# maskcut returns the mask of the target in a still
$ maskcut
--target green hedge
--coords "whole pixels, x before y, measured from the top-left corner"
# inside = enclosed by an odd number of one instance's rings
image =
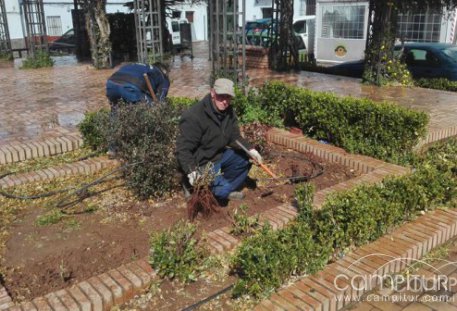
[[[397,163],[404,162],[409,156],[414,146],[418,143],[419,139],[425,135],[429,119],[427,114],[404,108],[392,103],[380,103],[367,99],[360,99],[349,97],[339,97],[329,93],[317,92],[297,87],[287,85],[281,82],[271,82],[258,89],[251,89],[246,97],[237,89],[237,96],[233,101],[233,105],[239,117],[241,123],[250,123],[258,121],[264,124],[280,127],[287,126],[299,126],[307,136],[320,140],[324,140],[330,143],[343,148],[349,152],[362,154]],[[197,99],[181,97],[171,97],[167,100],[173,107],[184,109],[197,102]],[[84,139],[88,135],[93,135],[83,133]]]
[[[281,82],[266,83],[259,91],[262,107],[270,118],[266,120],[273,124],[282,119],[285,126],[292,125],[297,125],[302,128],[305,134],[315,139],[327,141],[352,153],[358,153],[396,162],[405,157],[425,134],[429,118],[425,113],[415,111],[390,103],[381,103],[366,99],[361,99],[349,97],[339,97],[329,93],[317,92],[293,86],[289,86]]]
[[[332,256],[337,257],[352,247],[364,244],[379,238],[397,225],[413,218],[420,213],[440,205],[455,205],[457,196],[457,139],[452,139],[430,149],[428,153],[418,158],[417,166],[414,173],[402,177],[388,178],[378,185],[360,186],[354,189],[334,195],[328,199],[320,210],[313,211],[311,207],[312,195],[312,188],[306,185],[297,187],[296,194],[299,216],[291,225],[275,233],[268,229],[262,230],[258,235],[245,240],[237,251],[232,264],[233,270],[240,278],[235,287],[234,295],[247,294],[261,296],[281,286],[292,274],[310,274],[322,267]]]
[[[457,81],[451,81],[447,79],[443,78],[437,78],[435,79],[420,79],[415,81],[414,84],[419,87],[426,88],[441,90],[456,92],[457,92]]]

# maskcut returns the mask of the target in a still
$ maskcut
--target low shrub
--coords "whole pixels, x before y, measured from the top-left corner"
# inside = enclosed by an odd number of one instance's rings
[[[124,172],[127,184],[139,198],[160,197],[171,192],[177,185],[177,164],[174,153],[180,113],[177,109],[170,105],[158,105],[151,107],[145,104],[127,105],[120,106],[117,116],[113,118],[112,140],[117,156],[126,161],[129,165]]]
[[[152,234],[150,240],[150,249],[149,262],[154,269],[161,277],[165,277],[171,279],[177,279],[185,283],[196,280],[198,275],[199,270],[203,263],[206,256],[206,252],[198,246],[197,241],[194,237],[196,229],[196,226],[190,223],[183,222],[179,222],[170,229],[166,231]]]
[[[269,225],[265,225],[257,235],[247,238],[237,250],[236,255],[232,262],[232,268],[239,278],[234,287],[232,294],[236,296],[247,294],[259,297],[272,291],[280,286],[292,275],[296,274],[313,273],[321,269],[328,260],[328,247],[327,251],[314,241],[313,237],[313,233],[305,222],[296,222],[281,230],[277,231],[273,231]]]
[[[105,109],[102,109],[96,112],[87,112],[83,120],[78,126],[83,138],[84,145],[89,147],[95,150],[106,150],[108,146],[109,135],[110,131],[110,120],[109,111]]]
[[[83,137],[84,144],[96,150],[105,151],[110,144],[116,152],[116,156],[129,164],[125,170],[127,184],[139,198],[143,199],[151,197],[161,197],[175,188],[177,184],[178,172],[174,152],[179,119],[182,110],[196,102],[196,100],[182,97],[171,97],[166,105],[156,105],[151,107],[143,103],[134,104],[120,103],[118,111],[115,115],[111,116],[109,111],[104,109],[99,111],[86,113],[84,120],[79,125],[79,129]]]
[[[412,219],[422,212],[443,205],[455,204],[457,196],[457,139],[453,138],[444,143],[436,144],[425,153],[417,157],[414,172],[405,176],[388,178],[378,185],[363,185],[351,190],[335,194],[328,198],[320,210],[312,210],[312,187],[306,184],[298,186],[295,193],[299,215],[294,223],[279,231],[273,232],[269,229],[264,229],[256,236],[251,237],[244,241],[233,259],[233,269],[240,279],[235,286],[234,295],[250,294],[258,297],[278,287],[293,274],[312,273],[324,265],[333,257],[338,257],[349,249],[375,240],[405,221]]]
[[[248,205],[242,204],[237,208],[236,208],[233,214],[232,221],[232,228],[230,233],[236,236],[248,236],[253,234],[257,231],[260,226],[259,219],[259,215],[250,217],[247,215]]]
[[[447,79],[443,78],[427,79],[422,78],[415,81],[414,82],[415,86],[426,88],[441,90],[456,92],[457,92],[457,81],[451,81]]]
[[[198,102],[198,99],[194,98],[195,99],[184,97],[167,97],[167,103],[178,109],[184,109],[188,108],[194,104]]]
[[[261,105],[260,98],[257,93],[257,89],[249,89],[247,97],[240,89],[236,88],[235,91],[235,98],[233,99],[231,104],[235,111],[241,124],[246,124],[258,122],[265,124],[277,126],[282,126],[282,119],[275,119],[269,116],[267,112]]]
[[[280,82],[271,82],[264,85],[260,90],[260,95],[262,99],[262,106],[271,118],[282,119],[285,126],[300,126],[305,134],[315,139],[327,141],[352,153],[357,153],[395,162],[399,162],[412,151],[412,149],[425,134],[429,119],[426,113],[415,111],[389,103],[379,103],[366,99],[360,99],[349,97],[338,97],[329,93],[321,93],[293,86],[289,86]]]
[[[31,57],[28,57],[24,60],[22,64],[21,69],[33,69],[47,67],[51,67],[55,64],[50,55],[50,54],[45,51],[40,51],[35,52],[35,56]]]

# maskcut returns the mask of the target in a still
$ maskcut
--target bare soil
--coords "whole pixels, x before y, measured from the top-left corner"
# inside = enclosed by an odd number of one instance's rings
[[[41,226],[36,225],[36,218],[47,210],[43,208],[30,209],[17,217],[17,221],[9,228],[10,234],[3,257],[4,285],[15,301],[34,298],[71,285],[138,258],[143,258],[148,255],[149,245],[149,234],[168,228],[178,221],[187,218],[186,202],[182,194],[178,193],[171,198],[160,202],[120,203],[114,199],[110,208],[92,213],[79,214],[53,225]],[[296,184],[285,183],[286,180],[274,181],[264,180],[269,177],[257,168],[249,174],[257,183],[250,182],[243,190],[247,197],[242,201],[230,201],[227,206],[219,208],[219,212],[207,218],[197,216],[198,233],[208,232],[232,223],[231,216],[236,208],[241,204],[246,204],[250,215],[258,214],[285,202],[292,202]],[[289,177],[309,174],[317,169],[308,160],[316,161],[324,168],[323,173],[310,181],[320,190],[357,176],[357,173],[341,165],[328,163],[311,155],[304,155],[275,145],[266,158],[266,163],[276,174]]]

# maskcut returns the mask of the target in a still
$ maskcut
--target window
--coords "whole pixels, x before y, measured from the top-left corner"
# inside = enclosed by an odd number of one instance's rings
[[[419,66],[432,67],[439,67],[440,63],[439,59],[432,51],[424,49],[416,48],[409,50],[406,55],[405,62],[409,65]]]
[[[62,28],[61,17],[59,16],[47,16],[46,20],[47,30],[47,34],[50,36],[61,36],[62,34]]]
[[[358,5],[354,6],[330,5],[322,5],[322,24],[321,37],[326,38],[335,38],[358,39],[364,39],[365,23],[364,24],[365,17],[365,6]]]
[[[172,18],[177,18],[177,19],[181,18],[181,11],[172,11]]]
[[[262,8],[262,18],[271,18],[273,17],[273,13],[271,8]]]
[[[428,12],[424,13],[418,13],[398,14],[398,25],[397,36],[402,39],[406,41],[425,42],[439,42],[442,16],[442,14],[438,12]]]
[[[186,18],[189,23],[193,23],[194,21],[194,12],[192,11],[186,11],[185,16],[186,14]]]
[[[178,32],[180,31],[180,27],[178,22],[176,21],[172,21],[171,26],[172,24],[172,32]]]
[[[295,33],[301,34],[305,34],[306,32],[306,21],[302,20],[304,21],[298,21],[293,24],[293,28]]]

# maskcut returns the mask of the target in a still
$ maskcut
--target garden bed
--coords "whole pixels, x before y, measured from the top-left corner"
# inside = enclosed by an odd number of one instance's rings
[[[7,228],[9,237],[3,255],[2,270],[5,286],[15,302],[30,299],[63,288],[131,261],[148,255],[149,245],[149,234],[168,228],[177,221],[187,217],[186,202],[181,192],[161,201],[148,201],[138,202],[132,199],[131,194],[125,188],[117,188],[104,193],[100,196],[87,199],[84,204],[92,206],[97,211],[90,213],[82,213],[65,217],[59,223],[42,226],[36,225],[37,217],[49,211],[37,202],[32,202],[15,217],[15,221]],[[232,201],[217,214],[205,219],[197,216],[198,233],[209,232],[232,223],[231,215],[240,204],[248,205],[248,215],[258,214],[285,202],[293,202],[295,184],[268,181],[264,172],[255,167],[249,175],[254,179],[258,179],[257,186],[250,182],[245,189],[246,199],[242,201]],[[311,180],[318,190],[329,187],[359,174],[342,165],[326,162],[311,155],[305,155],[274,145],[269,155],[265,153],[266,162],[271,169],[280,176],[307,175],[314,167],[309,160],[317,162],[324,168],[323,174]]]

